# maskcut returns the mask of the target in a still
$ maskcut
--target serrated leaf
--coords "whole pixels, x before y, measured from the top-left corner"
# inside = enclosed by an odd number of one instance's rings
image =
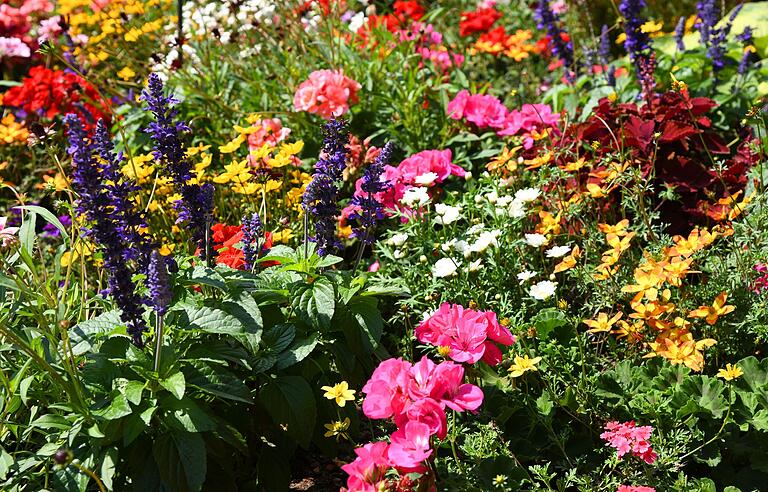
[[[156,439],[152,450],[162,479],[173,490],[184,492],[188,491],[193,492],[201,490],[207,471],[206,451],[204,440],[198,433],[184,432],[165,434]]]
[[[91,319],[79,323],[72,328],[68,332],[73,351],[75,355],[82,355],[90,351],[99,339],[107,336],[117,331],[123,333],[125,324],[120,318],[120,312],[117,310],[112,310],[101,314]]]
[[[131,414],[133,412],[125,395],[118,393],[110,402],[110,404],[106,407],[98,410],[94,412],[94,415],[106,420],[115,420]]]
[[[180,401],[184,396],[186,387],[186,383],[184,375],[182,372],[177,372],[166,378],[159,380],[159,384],[166,389],[175,397]]]
[[[316,335],[310,335],[312,336],[297,340],[280,355],[277,361],[277,370],[282,370],[295,364],[303,360],[314,350],[318,343]]]
[[[335,306],[335,294],[333,285],[326,277],[320,277],[311,283],[299,284],[295,289],[293,293],[293,306],[300,319],[313,327],[317,328],[326,329],[330,327],[330,322],[333,317]]]
[[[182,369],[186,378],[187,384],[204,392],[215,395],[222,398],[240,401],[246,403],[252,403],[249,390],[242,380],[223,367],[204,363],[199,361],[192,361]]]

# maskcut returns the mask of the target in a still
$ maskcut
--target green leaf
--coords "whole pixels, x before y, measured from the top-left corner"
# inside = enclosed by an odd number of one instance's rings
[[[303,360],[314,350],[317,345],[317,336],[314,334],[308,337],[294,341],[294,343],[284,352],[279,355],[277,362],[277,370],[282,370],[295,364]]]
[[[32,212],[41,216],[60,231],[62,237],[65,241],[69,241],[69,235],[66,229],[57,217],[52,213],[48,210],[42,207],[34,205],[24,205],[15,207],[15,208]]]
[[[113,310],[101,314],[91,319],[79,323],[72,328],[68,332],[73,351],[75,355],[82,355],[92,350],[99,338],[105,337],[117,332],[123,334],[125,325],[121,319],[119,310]]]
[[[541,415],[545,416],[549,416],[552,412],[554,407],[553,403],[550,398],[548,393],[544,392],[536,401],[536,405],[538,410]]]
[[[191,361],[182,369],[188,385],[210,394],[223,398],[248,403],[252,403],[248,387],[243,383],[241,379],[223,367],[199,361]]]
[[[123,445],[128,446],[149,426],[152,416],[157,408],[158,407],[152,406],[139,413],[135,412],[125,421],[123,429]]]
[[[177,372],[166,378],[159,381],[160,385],[166,389],[172,394],[179,400],[180,400],[184,397],[186,384],[184,374],[181,372]]]
[[[679,407],[677,415],[680,419],[688,415],[698,413],[709,413],[714,419],[720,419],[728,407],[726,400],[723,396],[724,386],[722,382],[718,379],[705,376],[696,375],[687,377],[675,391],[672,397],[672,404]]]
[[[330,327],[330,322],[333,317],[335,306],[335,296],[333,284],[325,277],[318,277],[314,282],[298,284],[293,293],[293,306],[300,319],[313,327],[318,328],[326,329]]]
[[[155,441],[153,448],[153,452],[162,480],[173,490],[184,492],[188,491],[193,492],[201,490],[207,473],[207,466],[205,442],[199,433],[179,432],[180,433],[164,434]]]
[[[538,338],[543,340],[547,338],[552,331],[557,328],[565,325],[567,322],[565,315],[562,311],[556,308],[546,308],[548,309],[541,310],[533,320],[535,325]]]
[[[298,376],[282,376],[271,380],[262,388],[259,395],[261,401],[276,424],[287,426],[287,432],[290,437],[306,449],[309,445],[314,431],[316,416],[316,404],[314,394],[306,380]]]
[[[184,275],[179,277],[178,280],[182,285],[206,285],[223,291],[227,291],[227,285],[223,276],[213,269],[202,265],[196,265],[194,268],[186,270]]]
[[[98,410],[93,413],[95,415],[106,420],[115,420],[131,414],[132,412],[130,405],[125,395],[118,393],[111,401],[107,407]]]
[[[276,356],[288,347],[295,338],[295,327],[291,324],[278,324],[266,332],[263,337],[263,345],[265,350],[268,354],[272,354]]]
[[[67,430],[71,428],[72,424],[67,419],[60,415],[52,414],[47,414],[40,417],[30,424],[32,427],[36,427],[44,429],[54,429]]]
[[[143,390],[145,386],[144,384],[138,381],[129,381],[122,390],[129,402],[133,403],[134,405],[138,405],[141,401]]]
[[[369,352],[375,351],[379,345],[380,340],[383,332],[383,320],[378,309],[378,300],[373,297],[354,297],[346,306],[351,312],[363,335],[362,339]]]
[[[180,400],[167,398],[161,401],[161,407],[165,413],[165,421],[170,425],[180,430],[184,430],[190,432],[204,432],[213,430],[217,427],[215,421],[210,417],[192,400],[188,396]]]

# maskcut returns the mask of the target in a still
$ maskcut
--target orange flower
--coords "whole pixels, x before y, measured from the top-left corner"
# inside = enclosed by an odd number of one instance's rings
[[[598,227],[600,231],[607,235],[610,234],[614,234],[618,236],[623,236],[627,234],[626,230],[629,224],[629,219],[624,219],[612,226],[604,223],[598,224]]]
[[[559,273],[568,270],[576,265],[576,260],[581,256],[581,252],[578,245],[573,248],[573,249],[569,255],[565,256],[561,262],[557,265],[556,265],[553,273]]]
[[[707,323],[710,325],[714,325],[717,321],[719,317],[727,314],[735,310],[735,307],[731,305],[726,305],[727,293],[728,292],[724,291],[716,297],[711,306],[702,306],[690,313],[688,317],[701,318],[705,318]]]

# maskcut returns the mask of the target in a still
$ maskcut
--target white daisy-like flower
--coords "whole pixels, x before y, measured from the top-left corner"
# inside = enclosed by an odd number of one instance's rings
[[[547,243],[547,239],[544,235],[537,233],[531,234],[525,234],[525,239],[527,244],[533,247],[539,247]]]
[[[524,271],[517,274],[517,280],[518,278],[520,284],[522,284],[526,282],[532,278],[536,276],[536,272],[531,271],[527,270],[524,270]]]
[[[475,272],[481,269],[482,265],[482,259],[478,259],[474,261],[469,263],[468,267],[468,271],[471,272]]]
[[[527,188],[519,190],[515,193],[515,199],[520,201],[524,203],[531,202],[537,199],[540,195],[540,190],[536,188]]]
[[[405,257],[405,253],[402,251],[398,249],[393,252],[393,257],[396,259],[401,259]]]
[[[541,281],[531,286],[529,290],[529,294],[534,298],[538,300],[545,300],[554,295],[556,290],[557,283],[547,280],[545,281]]]
[[[479,234],[484,230],[485,226],[483,223],[479,223],[472,226],[467,230],[467,234],[470,235],[477,235]]]
[[[495,205],[498,207],[505,207],[509,206],[512,201],[514,201],[513,197],[509,195],[503,195],[505,196],[500,196],[497,200]]]
[[[508,208],[508,213],[510,217],[515,218],[520,218],[525,216],[526,214],[525,204],[521,200],[514,199],[510,204]]]
[[[456,205],[456,207],[440,203],[435,205],[435,211],[437,215],[436,222],[442,225],[447,225],[457,221],[461,218],[461,207]]]
[[[492,204],[495,204],[498,200],[498,195],[496,191],[495,190],[485,194],[485,196],[486,200]]]
[[[427,188],[421,187],[413,187],[406,190],[400,201],[408,207],[413,208],[420,207],[428,203],[430,199]]]
[[[387,240],[388,244],[395,246],[400,246],[404,244],[407,240],[408,239],[408,235],[404,233],[399,233],[392,236]]]
[[[473,253],[482,253],[491,246],[498,246],[497,238],[501,235],[501,231],[497,230],[489,231],[482,232],[476,241],[469,247],[469,251]]]
[[[545,252],[546,256],[552,258],[559,258],[565,255],[571,251],[571,246],[554,246]]]
[[[432,273],[434,277],[439,278],[444,278],[456,275],[458,267],[458,263],[454,260],[450,258],[441,258],[433,265],[432,269]]]
[[[348,26],[351,32],[356,33],[362,26],[366,24],[367,19],[364,12],[360,11],[350,18]]]
[[[426,186],[430,186],[435,183],[438,177],[437,173],[432,172],[428,172],[418,176],[414,179],[414,183],[419,185]]]

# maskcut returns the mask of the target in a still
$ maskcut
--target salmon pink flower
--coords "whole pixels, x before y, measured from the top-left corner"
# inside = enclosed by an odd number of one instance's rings
[[[608,442],[606,444],[615,448],[619,458],[629,453],[645,461],[646,463],[651,464],[656,460],[657,454],[653,451],[649,442],[653,428],[652,426],[636,426],[635,421],[630,421],[623,423],[613,421],[606,424],[605,427],[606,432],[602,433],[600,437]]]
[[[296,110],[318,114],[325,119],[337,118],[347,113],[350,105],[358,102],[357,91],[362,87],[359,83],[343,74],[342,70],[319,70],[311,73],[308,79],[300,85],[294,96],[294,106]]]
[[[643,486],[638,486],[620,485],[617,490],[617,492],[655,492],[656,488]]]

